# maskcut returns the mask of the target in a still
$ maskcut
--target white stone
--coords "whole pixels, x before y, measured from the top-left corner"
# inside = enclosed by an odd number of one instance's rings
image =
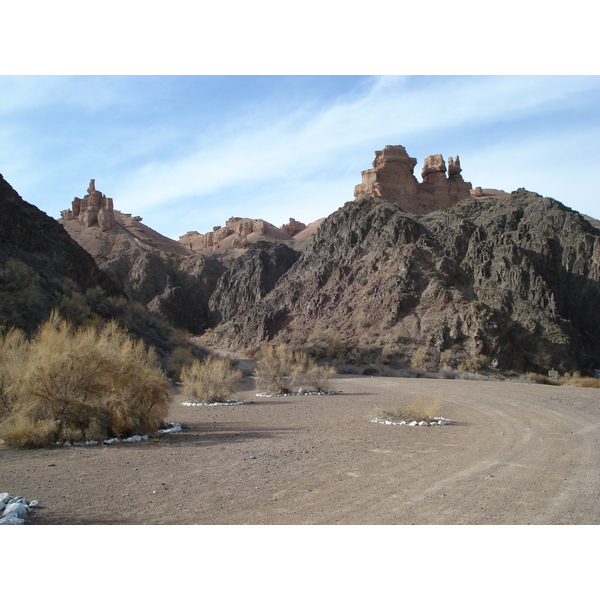
[[[30,509],[27,505],[20,502],[16,502],[7,506],[4,510],[3,515],[6,516],[14,516],[20,518],[22,518],[26,516]]]
[[[7,516],[0,519],[0,525],[23,525],[25,521],[23,519],[10,515],[12,516]]]
[[[3,492],[5,493],[0,493],[0,502],[2,502],[6,504],[11,497],[9,493]]]
[[[34,500],[29,503],[29,508],[34,508],[38,506],[40,501]]]

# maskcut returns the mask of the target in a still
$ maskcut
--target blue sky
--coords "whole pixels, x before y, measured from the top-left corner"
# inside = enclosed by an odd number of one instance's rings
[[[208,231],[231,216],[262,218],[278,226],[292,217],[307,223],[330,214],[353,197],[353,187],[361,181],[360,171],[371,167],[375,150],[401,143],[418,162],[415,172],[418,179],[424,158],[429,154],[460,155],[464,178],[475,186],[512,190],[522,187],[555,198],[574,209],[600,219],[596,181],[600,181],[600,76],[418,76],[174,76],[0,76],[0,172],[25,199],[57,219],[74,197],[84,195],[90,178],[96,179],[97,188],[114,200],[116,209],[142,216],[145,224],[175,239],[189,230]]]

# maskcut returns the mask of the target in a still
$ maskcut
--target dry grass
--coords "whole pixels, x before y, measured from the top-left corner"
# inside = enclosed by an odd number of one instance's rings
[[[529,372],[522,376],[522,379],[526,381],[530,381],[537,384],[558,386],[562,384],[559,379],[550,378],[544,375],[537,373]]]
[[[2,408],[0,415],[0,436],[9,447],[38,447],[61,441],[101,441],[109,437],[125,437],[135,434],[149,434],[160,428],[170,405],[167,382],[160,368],[155,352],[146,348],[142,342],[132,340],[126,332],[113,321],[105,325],[90,325],[76,329],[55,312],[28,342],[17,332],[11,331],[1,336],[0,377]]]
[[[425,421],[429,423],[435,420],[435,417],[440,417],[443,409],[443,403],[438,399],[431,399],[421,396],[415,396],[408,405],[398,405],[382,409],[377,408],[369,415],[369,419],[380,418],[396,422],[406,421],[407,422],[417,421],[418,422]]]
[[[183,385],[183,393],[202,403],[226,402],[235,391],[241,379],[242,375],[241,370],[233,368],[229,360],[209,355],[204,361],[193,360],[191,364],[184,366],[181,371],[181,378]]]

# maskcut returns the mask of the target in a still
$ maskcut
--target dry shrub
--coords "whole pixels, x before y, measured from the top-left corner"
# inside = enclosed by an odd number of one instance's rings
[[[189,346],[181,345],[175,347],[166,361],[166,369],[167,375],[176,381],[180,381],[183,368],[192,364],[195,358],[191,348]]]
[[[408,405],[399,405],[382,409],[377,408],[371,413],[370,418],[382,418],[397,422],[402,421],[410,422],[415,421],[419,422],[423,421],[430,422],[434,421],[435,417],[440,417],[443,409],[443,403],[438,399],[432,399],[421,396],[415,396]]]
[[[440,363],[443,367],[452,368],[454,364],[454,353],[450,348],[441,352],[440,357]]]
[[[474,354],[472,358],[467,359],[467,360],[459,365],[459,370],[461,370],[474,373],[482,370],[490,363],[491,359],[481,351],[482,350],[477,349]]]
[[[270,392],[283,394],[291,392],[298,374],[302,369],[303,355],[290,349],[284,344],[280,344],[276,346],[266,345],[261,348],[255,369],[255,373],[261,384],[265,386]]]
[[[42,324],[30,341],[18,342],[14,331],[2,336],[2,349],[11,348],[19,360],[1,355],[0,364],[4,413],[0,423],[0,437],[11,447],[37,447],[60,441],[101,441],[109,437],[119,437],[156,432],[166,416],[171,401],[168,392],[168,384],[161,370],[154,350],[146,348],[142,342],[132,340],[126,331],[113,322],[103,325],[90,325],[76,329],[54,312],[49,320]]]
[[[523,377],[526,381],[530,381],[537,384],[541,384],[559,386],[560,384],[559,379],[552,379],[544,375],[532,372],[527,372]]]
[[[600,379],[592,377],[586,377],[574,376],[569,378],[564,378],[561,380],[561,384],[569,385],[574,386],[586,388],[600,388]]]
[[[411,368],[415,370],[424,370],[426,362],[428,358],[428,347],[423,346],[416,349],[411,359]]]
[[[329,380],[336,372],[334,367],[327,365],[320,365],[312,358],[309,355],[296,353],[296,358],[299,364],[299,368],[301,372],[302,385],[308,387],[313,391],[318,392],[326,392],[330,390]]]
[[[224,402],[228,400],[241,380],[242,374],[240,370],[233,368],[229,360],[211,355],[201,361],[194,359],[192,363],[183,367],[181,373],[181,378],[183,385],[183,391],[185,395],[192,397],[202,403]]]

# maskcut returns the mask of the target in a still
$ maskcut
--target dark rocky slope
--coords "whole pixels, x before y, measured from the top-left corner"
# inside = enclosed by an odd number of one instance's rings
[[[92,257],[75,242],[71,238],[57,222],[34,206],[24,201],[0,174],[0,324],[18,327],[32,332],[50,313],[75,292],[80,294],[89,289],[98,287],[107,296],[125,298],[123,291],[98,268]]]
[[[209,305],[213,324],[217,324],[223,321],[227,321],[236,316],[241,310],[254,304],[269,293],[276,285],[279,280],[300,257],[301,253],[284,244],[265,241],[260,241],[249,245],[246,253],[237,258],[228,271],[221,276],[211,297]]]
[[[307,336],[315,328],[335,331],[349,347],[363,339],[384,337],[399,346],[425,346],[438,355],[446,349],[464,357],[483,355],[501,369],[591,369],[600,360],[600,232],[585,217],[555,201],[521,189],[504,199],[486,198],[465,200],[450,208],[415,217],[393,203],[370,198],[348,203],[326,220],[305,252],[265,298],[241,311],[219,329],[231,346],[251,347],[266,339]]]
[[[62,316],[76,325],[97,320],[115,320],[134,336],[155,347],[160,357],[165,357],[176,346],[185,343],[172,327],[157,315],[147,311],[140,305],[128,299],[124,291],[98,267],[93,257],[74,241],[58,222],[22,199],[0,174],[0,327],[15,327],[31,333],[56,310]]]

